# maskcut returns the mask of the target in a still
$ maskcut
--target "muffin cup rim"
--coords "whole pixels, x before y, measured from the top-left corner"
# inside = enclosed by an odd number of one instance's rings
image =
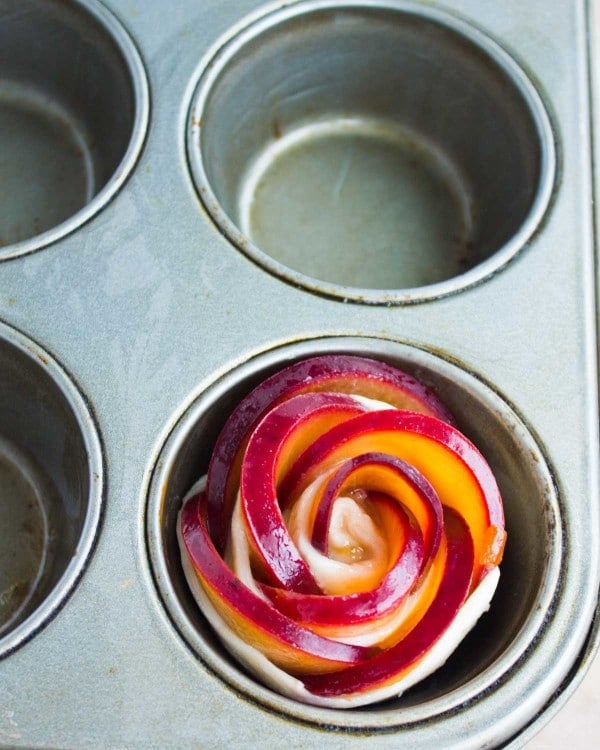
[[[0,319],[0,339],[17,349],[47,373],[54,386],[59,389],[78,425],[85,448],[88,462],[89,488],[84,522],[79,536],[76,551],[54,587],[35,610],[14,628],[0,638],[0,661],[25,644],[47,625],[66,603],[87,568],[99,536],[105,504],[105,469],[104,452],[96,417],[91,405],[69,372],[42,346],[18,329]]]
[[[128,180],[143,150],[148,128],[150,112],[150,92],[147,74],[141,55],[136,44],[120,19],[99,0],[70,0],[72,4],[77,5],[95,21],[118,47],[132,85],[134,117],[126,151],[109,180],[93,198],[80,209],[59,224],[41,233],[15,243],[0,247],[0,262],[11,260],[45,248],[70,235],[85,224],[103,209],[116,195]]]
[[[328,334],[274,345],[254,354],[225,372],[220,371],[215,378],[190,397],[172,420],[148,474],[148,483],[144,493],[144,540],[154,589],[176,634],[197,658],[223,681],[224,686],[234,690],[251,702],[274,710],[288,718],[312,724],[334,726],[350,731],[383,730],[389,731],[424,721],[430,721],[490,694],[506,680],[542,636],[553,615],[554,603],[561,587],[564,551],[560,493],[546,452],[523,418],[497,390],[489,386],[483,377],[426,347],[382,337]],[[556,534],[547,560],[545,577],[531,612],[504,653],[475,677],[441,697],[403,708],[347,711],[309,706],[279,695],[244,673],[241,667],[216,654],[188,617],[171,584],[169,569],[162,551],[160,518],[171,469],[181,448],[201,415],[237,384],[256,371],[254,362],[265,367],[289,364],[284,354],[289,352],[294,360],[328,352],[332,343],[335,351],[374,357],[406,353],[412,353],[451,372],[461,372],[485,400],[510,415],[512,428],[520,431],[520,440],[529,440],[527,448],[537,454],[530,467],[548,488],[544,501],[547,512],[551,513]]]
[[[191,182],[204,208],[217,227],[233,245],[264,270],[284,282],[326,298],[346,302],[374,305],[406,305],[429,301],[460,293],[487,280],[498,272],[527,246],[541,226],[552,203],[552,197],[557,185],[557,136],[542,96],[519,62],[485,31],[457,13],[408,0],[301,0],[283,5],[269,4],[246,16],[218,39],[202,58],[191,79],[188,91],[185,126],[185,147]],[[537,133],[540,150],[540,172],[535,197],[523,222],[512,236],[492,255],[465,272],[446,280],[421,286],[402,289],[378,289],[349,286],[324,281],[288,267],[262,250],[238,228],[223,209],[213,190],[205,169],[200,140],[205,108],[213,86],[227,66],[247,43],[280,24],[302,15],[325,10],[341,10],[354,9],[380,10],[419,17],[446,27],[475,47],[504,73],[519,93],[531,117]]]

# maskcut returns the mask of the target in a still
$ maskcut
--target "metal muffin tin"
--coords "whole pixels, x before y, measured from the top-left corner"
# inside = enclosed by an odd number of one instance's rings
[[[511,3],[306,0],[263,7],[249,0],[160,2],[0,0],[0,142],[3,167],[0,266],[0,534],[0,657],[0,747],[355,747],[367,736],[372,747],[469,748],[523,745],[573,691],[596,649],[599,570],[597,361],[591,129],[587,3]],[[183,493],[205,468],[215,436],[237,400],[267,374],[298,358],[327,351],[349,351],[381,358],[417,374],[441,395],[493,466],[505,498],[509,539],[500,587],[489,612],[441,671],[399,699],[352,712],[314,709],[277,696],[247,675],[224,651],[186,592],[174,537],[174,521]]]

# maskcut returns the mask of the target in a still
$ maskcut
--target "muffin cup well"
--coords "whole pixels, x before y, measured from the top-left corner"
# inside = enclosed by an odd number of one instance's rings
[[[528,241],[545,211],[553,187],[555,159],[552,129],[539,95],[513,59],[479,30],[432,7],[405,2],[342,2],[319,0],[291,4],[261,16],[219,44],[203,65],[190,110],[187,128],[188,157],[197,191],[216,223],[235,244],[261,266],[284,279],[325,295],[365,302],[409,302],[454,292],[495,272]]]
[[[50,244],[76,229],[102,208],[121,187],[135,164],[143,143],[148,120],[149,98],[146,75],[137,49],[116,18],[96,0],[45,0],[0,0],[0,147],[3,177],[0,186],[0,202],[3,207],[0,223],[0,260],[16,257]]]
[[[0,487],[3,507],[0,513],[0,535],[3,540],[0,556],[0,657],[5,656],[35,634],[62,605],[84,570],[98,533],[103,502],[103,464],[100,440],[92,417],[84,399],[67,374],[47,352],[15,330],[0,322]]]
[[[180,418],[161,451],[151,485],[146,520],[150,558],[159,592],[176,626],[195,653],[230,684],[257,701],[304,720],[353,727],[381,728],[435,717],[491,689],[500,678],[506,676],[538,634],[549,611],[558,586],[562,552],[562,536],[558,502],[548,465],[533,437],[510,406],[476,376],[422,349],[377,339],[332,338],[304,342],[275,349],[250,360],[215,383],[196,399]],[[316,709],[278,696],[249,677],[227,653],[197,607],[184,578],[176,536],[176,522],[182,499],[197,478],[206,472],[213,445],[224,422],[242,397],[270,374],[301,358],[337,351],[380,359],[413,374],[432,388],[454,413],[460,429],[478,446],[494,472],[504,499],[508,538],[499,586],[490,609],[441,670],[401,697],[367,709],[344,711]]]

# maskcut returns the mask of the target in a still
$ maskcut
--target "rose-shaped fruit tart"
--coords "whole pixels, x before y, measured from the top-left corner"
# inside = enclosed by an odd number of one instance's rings
[[[233,412],[216,442],[208,473],[188,493],[179,517],[178,532],[184,573],[200,608],[230,652],[260,680],[281,693],[311,704],[334,707],[355,707],[398,695],[440,666],[488,607],[498,581],[505,536],[502,502],[492,471],[475,446],[458,431],[448,410],[421,382],[384,363],[355,356],[333,355],[303,360],[270,377],[249,394]]]

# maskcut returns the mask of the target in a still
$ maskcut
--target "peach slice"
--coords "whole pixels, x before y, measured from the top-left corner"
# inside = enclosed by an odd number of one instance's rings
[[[374,492],[383,493],[395,499],[410,511],[423,534],[424,556],[426,560],[437,551],[442,531],[442,508],[439,498],[425,477],[409,464],[397,458],[381,453],[372,452],[356,456],[346,461],[335,473],[326,486],[322,494],[314,524],[312,538],[313,546],[327,553],[329,524],[334,501],[337,496],[358,489],[370,493]]]
[[[444,506],[454,509],[465,518],[474,540],[476,573],[475,581],[479,580],[485,569],[500,562],[504,538],[504,515],[501,497],[494,477],[486,461],[474,445],[454,427],[435,418],[409,412],[386,410],[366,413],[333,428],[311,444],[290,469],[285,482],[285,493],[295,496],[317,476],[343,460],[369,452],[378,452],[397,457],[411,465],[427,478]]]
[[[242,451],[253,427],[262,416],[281,401],[303,393],[325,391],[357,395],[385,402],[393,407],[431,415],[454,425],[454,419],[446,407],[427,387],[411,376],[382,362],[358,356],[336,354],[316,357],[298,362],[269,377],[244,398],[228,419],[215,445],[209,468],[207,486],[209,526],[213,540],[220,551],[224,550],[228,524],[238,484]]]
[[[301,674],[334,670],[356,662],[370,654],[370,650],[333,641],[322,637],[286,618],[267,602],[258,597],[235,577],[217,552],[210,538],[206,525],[206,493],[199,493],[188,500],[181,511],[180,524],[181,538],[200,582],[215,608],[228,625],[245,639],[261,647],[271,661],[287,670],[291,669]]]
[[[445,526],[448,543],[448,555],[440,588],[437,596],[419,623],[405,638],[390,648],[336,673],[314,675],[302,678],[304,685],[311,693],[323,696],[348,695],[380,687],[390,681],[399,679],[427,653],[450,625],[467,597],[471,582],[473,559],[473,546],[467,526],[457,514],[447,510],[445,514]]]
[[[379,511],[387,505],[386,530],[401,538],[403,543],[399,547],[397,554],[389,570],[383,575],[381,583],[374,589],[356,593],[337,595],[309,595],[296,593],[261,584],[261,589],[278,610],[295,621],[303,623],[308,626],[333,625],[338,628],[383,617],[396,609],[415,586],[423,565],[423,546],[421,534],[411,526],[407,515],[397,504],[384,497],[378,498]],[[389,519],[394,516],[395,524]]]

